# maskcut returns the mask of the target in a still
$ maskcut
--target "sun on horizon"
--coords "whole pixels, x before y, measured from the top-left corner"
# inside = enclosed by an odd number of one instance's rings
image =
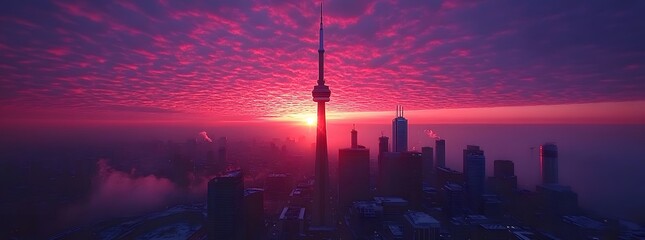
[[[313,117],[307,117],[305,120],[306,125],[309,126],[314,126],[316,123],[316,119]]]

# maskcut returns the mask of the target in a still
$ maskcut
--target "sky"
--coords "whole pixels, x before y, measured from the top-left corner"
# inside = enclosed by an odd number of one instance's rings
[[[550,1],[360,0],[352,1],[330,0],[324,2],[325,60],[325,79],[333,94],[327,106],[330,121],[379,121],[392,119],[397,103],[418,123],[645,123],[645,14],[645,1]],[[233,1],[8,1],[0,9],[0,120],[3,125],[55,123],[82,124],[115,124],[195,122],[216,124],[234,122],[305,121],[316,113],[310,93],[317,80],[317,54],[320,10],[318,1]]]

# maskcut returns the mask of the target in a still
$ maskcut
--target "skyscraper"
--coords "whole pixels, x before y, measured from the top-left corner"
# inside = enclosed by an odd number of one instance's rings
[[[394,152],[386,153],[381,160],[381,165],[382,171],[380,171],[381,175],[379,181],[379,193],[385,196],[394,196],[401,197],[409,201],[411,205],[417,207],[420,203],[423,184],[422,169],[422,160],[421,153],[406,151],[404,152]]]
[[[515,176],[514,173],[514,164],[512,161],[508,160],[495,160],[494,163],[494,177],[501,178]]]
[[[219,161],[224,164],[224,166],[230,165],[229,164],[227,157],[227,138],[225,137],[221,137],[219,140],[218,157]]]
[[[350,148],[339,149],[339,158],[338,162],[339,166],[339,187],[339,205],[343,208],[351,206],[352,202],[360,200],[368,200],[369,198],[370,183],[369,158],[369,149],[358,145],[355,141],[357,136],[357,132],[354,128],[351,133],[352,135],[352,147]]]
[[[441,139],[435,141],[435,149],[436,153],[435,162],[436,160],[435,166],[444,168],[446,167],[445,162],[446,155],[445,152],[445,140]]]
[[[481,150],[479,146],[468,145],[463,151],[463,170],[465,178],[466,191],[471,207],[475,207],[479,201],[480,197],[485,191],[485,158],[483,150]]]
[[[358,136],[357,135],[357,130],[356,132],[355,128],[354,126],[351,132],[351,148],[358,148],[358,144],[357,140]]]
[[[265,234],[265,230],[264,221],[265,220],[263,202],[264,204],[263,192],[265,192],[261,189],[255,188],[244,189],[244,219],[246,239],[251,240],[257,240],[262,239]]]
[[[379,159],[381,155],[389,151],[389,138],[386,136],[383,136],[379,137]]]
[[[423,166],[423,178],[425,183],[429,185],[433,178],[434,167],[434,163],[433,148],[431,147],[422,147],[422,153],[421,151],[422,156]]]
[[[325,102],[330,101],[331,90],[325,85],[324,72],[324,61],[323,34],[322,9],[322,2],[321,4],[320,29],[319,50],[318,48],[319,58],[319,77],[316,85],[312,91],[313,101],[317,103],[317,122],[316,145],[315,174],[315,178],[314,195],[312,211],[312,226],[330,226],[331,222],[329,200],[329,187],[328,156],[326,128]]]
[[[388,142],[389,138],[385,136],[380,136],[382,137],[379,137],[378,163],[377,171],[378,169],[377,181],[376,185],[378,190],[382,193],[383,191],[383,187],[385,186],[386,172],[387,159],[385,159],[387,156],[388,151],[389,153],[389,144]]]
[[[392,152],[402,152],[407,151],[407,140],[408,142],[407,135],[408,135],[407,130],[408,122],[403,116],[403,106],[397,106],[396,117],[392,121]]]
[[[244,188],[243,175],[241,171],[232,171],[211,179],[208,184],[207,212],[208,226],[208,239],[227,240],[242,239],[244,233],[243,210]]]
[[[540,157],[541,175],[543,184],[558,184],[558,153],[557,146],[553,143],[546,143],[540,146]]]
[[[514,163],[509,160],[494,160],[494,175],[491,179],[492,186],[495,193],[499,194],[504,197],[508,197],[511,193],[517,189],[517,176],[514,175]]]

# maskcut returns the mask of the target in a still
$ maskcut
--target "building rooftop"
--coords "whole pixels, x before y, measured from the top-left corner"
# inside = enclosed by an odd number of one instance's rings
[[[237,170],[233,171],[229,171],[224,173],[217,177],[227,178],[234,177],[240,177],[242,173],[241,170]]]
[[[449,191],[463,191],[463,187],[461,185],[454,183],[446,183],[448,184],[444,185],[444,188]]]
[[[301,196],[302,192],[302,189],[298,188],[294,188],[290,194],[290,197],[297,197]]]
[[[512,234],[514,235],[515,239],[522,240],[530,240],[537,239],[534,233],[528,231],[522,230],[518,231],[513,231]]]
[[[339,150],[344,151],[369,151],[369,149],[361,145],[360,145],[356,148],[342,148]]]
[[[537,186],[538,190],[539,188],[543,188],[547,190],[559,192],[572,192],[572,190],[570,186],[568,186],[557,184],[542,184]]]
[[[404,214],[404,216],[408,222],[409,222],[416,228],[429,228],[433,227],[435,228],[440,227],[440,223],[436,219],[429,215],[423,212],[421,212],[412,211]]]
[[[264,189],[260,188],[248,188],[244,190],[244,196],[245,196],[255,193],[260,192],[264,192]]]
[[[403,206],[408,204],[408,201],[402,198],[398,197],[374,197],[374,201],[378,204],[383,205],[396,205]]]
[[[284,173],[272,173],[267,176],[268,177],[287,177],[288,175]]]
[[[450,222],[455,225],[470,225],[474,224],[477,225],[485,223],[487,223],[489,219],[485,216],[481,215],[465,215],[467,216],[453,217],[452,217]]]
[[[297,207],[284,207],[280,215],[280,220],[304,220],[305,208]]]
[[[481,227],[486,230],[507,230],[508,228],[508,226],[507,225],[497,224],[480,224],[480,228]]]
[[[351,205],[355,208],[376,208],[376,202],[372,201],[356,201]]]
[[[488,220],[488,218],[486,216],[482,215],[467,215],[466,218],[472,221],[475,220]]]
[[[577,226],[583,228],[587,229],[600,230],[604,227],[604,224],[598,221],[592,219],[585,216],[563,216],[563,221]]]
[[[360,214],[364,217],[376,217],[376,212],[383,209],[378,207],[374,201],[357,201],[352,204],[353,208]]]
[[[460,174],[462,173],[456,170],[451,169],[447,167],[437,167],[436,170],[441,172],[454,173]]]
[[[403,235],[403,230],[402,226],[396,224],[392,222],[386,222],[388,223],[384,223],[385,227],[386,230],[393,236],[398,237],[402,237]]]

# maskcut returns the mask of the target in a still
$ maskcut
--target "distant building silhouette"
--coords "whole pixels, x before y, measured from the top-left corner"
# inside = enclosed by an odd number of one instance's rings
[[[558,184],[558,150],[556,145],[552,143],[546,143],[540,146],[540,161],[542,181],[543,184]]]
[[[447,216],[451,217],[458,216],[464,214],[465,200],[465,194],[462,186],[456,183],[452,183],[448,182],[442,188],[442,194],[443,192],[442,201],[442,205],[445,212]]]
[[[445,146],[445,140],[441,139],[435,141],[435,154],[436,152],[435,159],[436,163],[435,164],[436,167],[446,167],[445,162],[446,157]]]
[[[423,179],[424,183],[429,184],[434,181],[433,171],[434,173],[434,161],[433,148],[431,147],[423,147],[421,148],[423,171]]]
[[[408,121],[403,116],[403,106],[397,106],[396,117],[392,121],[392,152],[402,152],[407,151],[408,147]]]
[[[264,200],[263,193],[264,193],[263,189],[254,188],[244,189],[244,208],[243,210],[244,214],[245,234],[247,240],[257,240],[264,239],[266,230],[265,231],[264,221],[265,217],[264,212],[264,205],[263,207]]]
[[[222,137],[219,139],[218,158],[220,163],[224,165],[224,167],[230,164],[229,160],[227,157],[227,139],[226,137]]]
[[[478,203],[482,194],[484,194],[485,190],[485,158],[483,150],[481,150],[479,146],[469,145],[463,151],[463,173],[464,173],[467,196],[472,207],[477,208]]]
[[[354,126],[351,132],[351,148],[353,149],[358,148],[358,139],[357,130],[356,132],[355,128]]]
[[[302,237],[305,233],[305,208],[299,207],[284,207],[279,216],[279,222],[282,233],[281,239],[289,239],[287,240],[296,239],[302,239]]]
[[[385,186],[386,172],[387,162],[385,158],[387,157],[389,150],[389,144],[388,142],[389,138],[385,136],[381,136],[380,138],[379,136],[379,147],[377,169],[378,170],[377,181],[376,185],[379,193],[383,192],[383,189],[381,189]]]
[[[509,160],[494,160],[494,177],[490,178],[492,187],[494,192],[503,196],[509,197],[517,188],[517,177],[514,173],[514,163]]]
[[[319,47],[318,51],[319,55],[319,77],[317,83],[312,92],[313,99],[317,104],[317,121],[316,144],[315,175],[314,195],[312,211],[312,226],[332,226],[330,200],[329,195],[330,188],[327,141],[326,130],[326,124],[325,103],[330,101],[331,90],[325,85],[324,70],[324,60],[323,33],[322,10],[322,2],[321,4],[320,31]]]
[[[267,175],[264,186],[265,192],[264,194],[267,199],[272,200],[285,200],[288,198],[293,186],[293,181],[292,177],[288,174],[284,173],[272,173]]]
[[[543,184],[536,186],[536,190],[540,204],[547,218],[551,220],[559,220],[560,217],[566,215],[578,214],[578,195],[568,186],[560,185],[558,182],[558,151],[557,146],[553,143],[546,143],[540,146],[540,155],[541,173],[543,181]]]
[[[339,187],[338,185],[339,192],[339,204],[341,208],[351,207],[353,201],[364,200],[368,200],[370,196],[369,192],[370,188],[369,154],[369,150],[362,146],[359,146],[356,141],[357,136],[357,132],[354,128],[351,132],[352,140],[352,147],[339,150],[339,168]]]
[[[421,153],[406,151],[404,152],[396,152],[388,153],[382,160],[382,167],[383,169],[380,189],[379,193],[383,196],[394,196],[401,197],[407,200],[412,207],[418,207],[421,201],[423,182]]]
[[[544,184],[536,186],[536,191],[538,195],[540,203],[547,217],[551,217],[551,219],[557,219],[561,216],[578,214],[578,196],[569,186],[565,186],[557,184]]]
[[[388,152],[389,152],[389,138],[386,136],[382,136],[380,137],[379,138],[379,159],[381,155],[382,154]]]
[[[244,233],[243,209],[244,203],[244,188],[243,175],[241,171],[232,171],[211,179],[208,184],[207,213],[207,225],[208,239],[215,240],[230,240],[243,239]]]
[[[495,160],[494,163],[494,177],[502,178],[507,177],[515,176],[514,171],[514,164],[512,161],[508,160]]]
[[[436,177],[435,185],[437,188],[441,188],[445,185],[449,183],[454,183],[463,184],[464,180],[464,175],[463,173],[449,168],[442,167],[439,167],[435,168],[435,179]]]

